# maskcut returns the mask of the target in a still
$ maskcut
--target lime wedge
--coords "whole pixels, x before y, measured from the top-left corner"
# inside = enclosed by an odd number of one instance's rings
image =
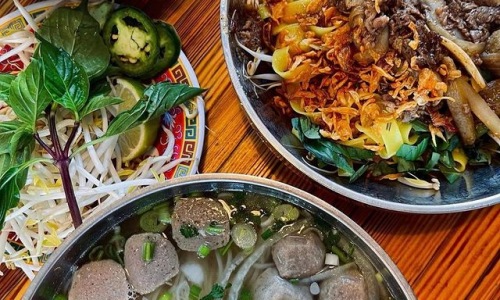
[[[144,155],[153,144],[155,142],[160,125],[160,119],[154,119],[129,130],[119,136],[118,141],[122,156],[122,161],[127,162]],[[131,79],[125,78],[117,78],[115,87],[117,95],[124,101],[118,106],[118,113],[132,108],[142,96],[145,88],[141,83]]]

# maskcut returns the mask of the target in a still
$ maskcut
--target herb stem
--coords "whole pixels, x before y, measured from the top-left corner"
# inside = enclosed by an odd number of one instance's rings
[[[48,119],[50,135],[51,137],[53,146],[55,154],[55,156],[53,156],[56,161],[60,160],[63,156],[63,151],[60,142],[59,137],[57,132],[55,115],[55,111],[51,110],[50,109],[49,120]]]
[[[41,138],[38,133],[37,131],[34,135],[35,140],[39,143],[39,144],[51,157],[55,158],[56,156],[54,152],[52,150]]]
[[[79,121],[75,121],[71,132],[65,145],[64,150],[63,152],[65,156],[68,156],[69,150],[75,138],[80,125],[80,123]]]
[[[73,222],[75,229],[82,224],[82,219],[76,198],[73,187],[71,177],[69,171],[69,159],[67,156],[61,159],[56,159],[56,164],[60,172],[64,191],[65,193],[67,202]]]

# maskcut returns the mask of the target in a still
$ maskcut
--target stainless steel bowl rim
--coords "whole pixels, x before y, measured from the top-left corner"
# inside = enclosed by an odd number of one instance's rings
[[[95,224],[104,219],[109,215],[132,202],[159,191],[179,186],[184,186],[194,182],[198,184],[203,183],[225,182],[234,183],[249,184],[279,191],[296,198],[300,199],[324,212],[340,222],[355,234],[355,236],[371,250],[385,266],[408,299],[416,299],[412,290],[408,283],[400,271],[388,255],[368,233],[342,212],[320,199],[302,190],[280,182],[264,178],[247,175],[223,173],[214,173],[212,174],[204,174],[194,175],[172,179],[166,183],[162,183],[141,189],[117,201],[108,207],[102,210],[93,216],[85,220],[83,224],[70,234],[61,245],[53,253],[45,263],[28,288],[23,299],[31,299],[45,276],[52,270],[51,266],[57,261],[63,257],[67,248],[78,240]]]
[[[230,77],[235,90],[246,113],[253,125],[265,138],[267,143],[286,160],[302,173],[327,188],[344,196],[368,205],[389,210],[412,213],[428,214],[452,213],[479,209],[500,203],[500,194],[495,195],[476,200],[466,202],[450,204],[430,205],[419,205],[393,202],[367,195],[345,187],[323,176],[310,168],[303,162],[289,152],[273,135],[259,117],[249,102],[246,95],[237,72],[237,68],[231,55],[231,48],[229,40],[229,35],[230,21],[228,17],[229,4],[229,0],[221,0],[220,10],[221,28],[221,36],[224,55]]]

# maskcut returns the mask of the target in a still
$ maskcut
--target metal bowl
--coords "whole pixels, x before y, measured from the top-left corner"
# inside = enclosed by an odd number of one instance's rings
[[[384,278],[390,292],[397,299],[416,299],[411,288],[396,266],[380,246],[362,229],[345,215],[323,201],[305,192],[285,184],[267,179],[237,174],[203,174],[174,179],[165,184],[155,186],[143,189],[117,202],[94,217],[85,221],[83,225],[76,229],[51,256],[36,276],[25,294],[23,299],[52,299],[54,292],[60,290],[70,279],[75,268],[87,255],[95,243],[116,226],[145,207],[149,207],[176,196],[188,193],[211,192],[226,192],[245,191],[273,197],[292,203],[308,211],[334,226],[350,240],[362,251]]]
[[[286,120],[271,108],[269,98],[266,94],[257,93],[254,87],[242,74],[242,68],[249,59],[238,51],[234,36],[231,32],[231,24],[234,11],[242,0],[221,0],[221,37],[226,62],[233,85],[246,112],[253,126],[259,133],[264,142],[284,161],[291,165],[297,170],[329,189],[357,201],[373,206],[396,211],[431,214],[438,213],[448,213],[472,210],[500,203],[500,165],[498,164],[466,171],[461,178],[451,185],[443,180],[439,191],[412,188],[397,182],[377,182],[360,179],[353,183],[349,183],[347,179],[333,175],[323,174],[314,169],[304,161],[306,153],[297,147],[289,146],[292,138],[290,122]]]

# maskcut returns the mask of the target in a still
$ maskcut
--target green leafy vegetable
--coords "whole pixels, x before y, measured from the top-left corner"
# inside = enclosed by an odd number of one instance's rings
[[[87,1],[82,1],[81,5],[76,9],[65,7],[57,8],[44,22],[38,33],[45,39],[57,47],[65,50],[78,63],[82,66],[89,78],[95,78],[104,72],[109,64],[110,58],[110,53],[100,34],[100,24],[88,13],[87,6]]]
[[[421,132],[419,133],[429,132],[429,126],[423,122],[419,120],[415,120],[411,122],[412,128],[415,132]]]
[[[175,84],[168,82],[161,82],[146,88],[143,98],[138,101],[132,108],[117,115],[110,124],[106,134],[107,137],[122,133],[147,121],[161,116],[164,113],[170,109],[204,92],[204,89],[192,87],[181,84]]]
[[[7,102],[12,108],[20,120],[28,125],[34,133],[36,122],[40,115],[52,100],[51,97],[44,87],[44,79],[42,67],[40,60],[36,59],[33,59],[29,66],[14,79],[11,83],[9,97]]]
[[[216,283],[216,284],[213,285],[211,290],[210,293],[205,296],[200,299],[202,300],[213,300],[222,299],[224,296],[225,288],[220,285]]]
[[[19,120],[15,119],[15,120],[0,122],[0,154],[6,153],[10,153],[11,151],[11,147],[10,143],[12,138],[19,130],[24,124]]]
[[[7,101],[9,97],[11,82],[15,79],[15,75],[13,75],[5,73],[0,73],[0,100],[3,101]]]
[[[408,161],[414,161],[420,159],[423,154],[426,150],[429,144],[429,138],[424,138],[421,142],[416,145],[411,145],[403,144],[398,150],[396,154],[399,157],[404,159]]]
[[[89,80],[85,71],[79,64],[75,62],[65,50],[58,48],[42,39],[38,48],[38,52],[43,64],[45,85],[48,92],[52,97],[55,102],[68,109],[73,112],[77,120],[81,120],[80,112],[85,105],[89,95]]]
[[[429,170],[434,168],[439,161],[440,155],[440,154],[436,152],[432,152],[432,153],[425,166],[425,169]]]
[[[84,107],[82,109],[80,113],[80,114],[82,118],[87,115],[102,108],[104,108],[111,105],[114,105],[122,103],[123,101],[121,98],[117,97],[112,97],[108,96],[98,95],[88,100]]]
[[[335,143],[331,141],[324,139],[320,139],[318,140],[304,140],[304,146],[306,150],[307,150],[320,160],[328,164],[335,166],[344,171],[349,175],[356,173],[353,168],[349,162],[346,156],[342,153],[342,149]]]
[[[363,165],[356,170],[354,174],[351,175],[349,179],[349,183],[351,183],[357,180],[358,179],[368,170],[369,166],[370,165],[366,164],[364,165]]]

